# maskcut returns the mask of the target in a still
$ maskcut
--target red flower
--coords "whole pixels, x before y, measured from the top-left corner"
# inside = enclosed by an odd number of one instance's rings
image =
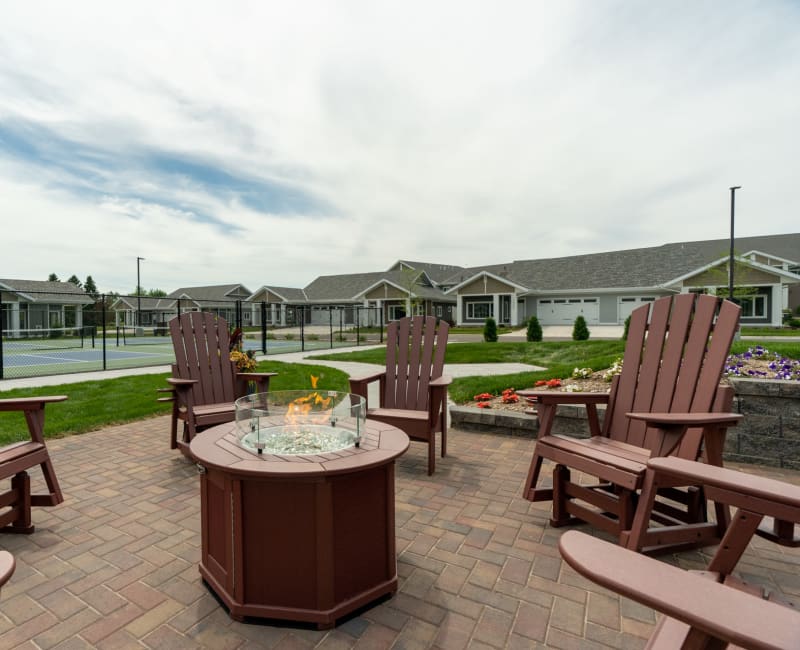
[[[561,387],[561,380],[556,378],[550,380],[546,382],[546,385],[551,388]]]
[[[477,407],[479,408],[483,408],[490,409],[491,407],[490,403],[488,402],[478,402]]]
[[[478,402],[482,402],[487,401],[493,399],[494,396],[491,394],[485,392],[474,396],[474,400]]]

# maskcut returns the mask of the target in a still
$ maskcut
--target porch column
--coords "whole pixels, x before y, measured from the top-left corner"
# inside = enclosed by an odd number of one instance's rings
[[[511,304],[510,305],[510,325],[516,326],[521,324],[518,319],[518,301],[516,293],[512,293],[510,297]]]
[[[457,326],[463,325],[463,320],[462,316],[463,310],[463,299],[461,294],[456,294],[456,307],[455,322]]]
[[[9,322],[7,323],[8,329],[15,330],[21,329],[20,326],[20,310],[18,302],[13,302],[9,304],[11,305]]]
[[[283,326],[287,325],[286,324],[286,305],[281,303],[280,308],[280,324]]]
[[[277,322],[277,310],[278,306],[274,303],[270,304],[270,324],[275,325]]]
[[[410,297],[408,297],[405,302],[406,306],[406,315],[412,316],[414,315],[412,311],[412,303]]]
[[[498,325],[501,321],[500,302],[500,296],[496,292],[493,296],[493,317],[495,321]]]

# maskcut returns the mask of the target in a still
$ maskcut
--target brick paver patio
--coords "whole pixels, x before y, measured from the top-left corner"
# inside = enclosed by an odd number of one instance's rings
[[[527,439],[451,431],[448,457],[439,463],[434,477],[426,477],[425,445],[413,445],[397,466],[397,519],[399,592],[392,598],[327,631],[261,623],[236,624],[204,586],[199,575],[199,483],[195,466],[167,447],[168,420],[163,417],[48,442],[66,500],[60,507],[34,509],[35,534],[28,536],[0,535],[0,546],[16,554],[18,569],[0,596],[0,648],[466,648],[641,648],[655,621],[654,612],[585,581],[561,561],[556,546],[561,531],[547,526],[549,504],[530,504],[519,496],[534,441]],[[767,583],[795,601],[800,595],[800,553],[756,540],[738,568],[752,580]],[[690,551],[670,558],[688,568],[702,568],[708,555]],[[800,474],[747,468],[800,484]]]

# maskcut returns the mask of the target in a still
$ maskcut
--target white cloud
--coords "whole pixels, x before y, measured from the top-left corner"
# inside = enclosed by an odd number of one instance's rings
[[[136,256],[145,257],[142,282],[147,288],[230,282],[303,286],[318,275],[384,269],[398,257],[470,265],[728,236],[728,186],[743,185],[737,197],[737,234],[754,235],[795,231],[800,200],[794,187],[800,101],[800,13],[792,3],[683,3],[667,5],[633,3],[326,3],[64,3],[32,1],[6,12],[0,41],[0,209],[15,222],[4,234],[3,275],[32,278],[92,274],[102,290],[133,290]]]

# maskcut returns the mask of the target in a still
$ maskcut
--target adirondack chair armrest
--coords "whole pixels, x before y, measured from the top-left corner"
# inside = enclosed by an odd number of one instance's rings
[[[535,391],[537,390],[516,390],[517,395],[527,398],[535,398],[537,402],[551,404],[599,404],[608,403],[609,399],[609,393],[587,392]]]
[[[249,372],[238,372],[237,375],[239,377],[245,379],[249,381],[255,381],[263,378],[277,376],[278,373],[270,372],[261,372],[257,373]]]
[[[452,383],[452,377],[445,375],[439,377],[430,381],[429,386],[431,389],[436,388],[444,388]]]
[[[273,372],[266,373],[238,372],[236,376],[239,379],[256,382],[258,384],[268,384],[271,377],[277,376],[278,373],[271,373]]]
[[[17,398],[0,399],[0,411],[35,411],[43,409],[46,403],[59,402],[67,400],[67,396],[61,395],[59,396],[44,396]]]
[[[775,513],[763,512],[765,504],[769,510],[772,506],[788,505],[797,513],[800,509],[800,487],[766,477],[754,475],[731,469],[674,457],[653,458],[648,461],[648,468],[662,474],[692,483],[720,489],[728,493],[735,493],[748,497],[747,506],[749,510],[771,516]]]
[[[371,374],[358,377],[351,377],[349,380],[351,385],[356,384],[367,384],[385,377],[386,373],[385,369]]]
[[[693,573],[576,531],[569,531],[560,536],[559,549],[564,560],[580,574],[601,585],[713,636],[734,644],[750,648],[782,648],[796,646],[800,621],[800,614],[791,608],[770,602],[698,574]]]
[[[193,379],[185,379],[169,377],[166,381],[176,389],[179,390],[185,390],[191,387],[199,382],[199,380]]]
[[[691,427],[715,425],[720,426],[735,426],[744,415],[732,413],[666,413],[630,412],[625,415],[632,419],[645,421],[650,426],[666,429],[670,428]]]

